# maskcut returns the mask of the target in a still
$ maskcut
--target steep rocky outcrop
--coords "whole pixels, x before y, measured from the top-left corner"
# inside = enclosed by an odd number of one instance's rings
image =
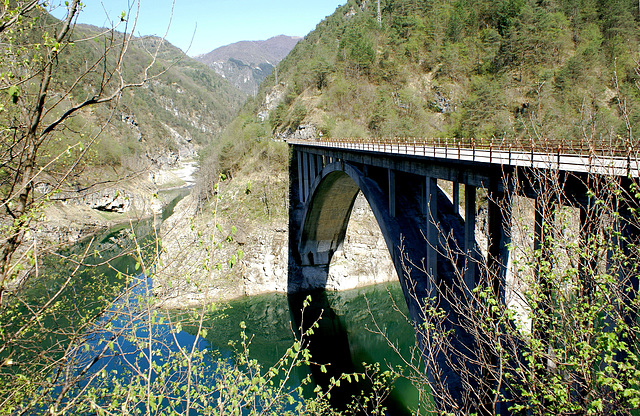
[[[65,245],[74,243],[82,239],[120,223],[160,215],[164,206],[169,202],[165,194],[158,191],[192,186],[194,182],[194,174],[197,169],[197,162],[189,159],[185,160],[178,156],[173,163],[155,167],[127,179],[84,188],[66,189],[53,193],[50,204],[45,207],[40,218],[31,225],[32,235],[37,241]],[[36,188],[40,196],[53,191],[52,185],[43,180]]]
[[[162,265],[154,282],[155,288],[169,307],[185,307],[217,301],[223,301],[243,296],[274,292],[286,293],[288,273],[288,231],[286,218],[282,218],[246,234],[234,235],[232,243],[217,244],[225,238],[225,226],[215,227],[216,218],[196,216],[196,201],[191,197],[187,197],[177,205],[172,216],[162,224],[163,252]],[[382,234],[364,197],[359,196],[355,204],[345,240],[344,250],[335,254],[326,286],[327,290],[344,290],[398,279]],[[231,269],[228,262],[241,249],[244,254]],[[209,221],[209,227],[205,226],[205,221]]]

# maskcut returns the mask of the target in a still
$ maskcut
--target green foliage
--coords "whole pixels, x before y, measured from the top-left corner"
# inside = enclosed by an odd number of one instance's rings
[[[301,103],[297,103],[293,109],[291,118],[291,122],[290,124],[291,128],[295,130],[302,122],[306,116],[307,114],[307,110],[305,106]]]
[[[600,178],[601,182],[590,189],[588,196],[592,203],[584,221],[577,225],[575,209],[556,207],[543,212],[538,241],[527,227],[533,213],[524,207],[523,197],[511,201],[514,211],[526,216],[516,218],[512,232],[517,239],[510,248],[510,255],[514,262],[513,274],[503,293],[491,283],[498,279],[484,262],[479,263],[480,275],[473,288],[467,288],[463,281],[463,272],[457,271],[450,287],[427,300],[422,312],[425,319],[419,330],[421,339],[428,339],[430,351],[442,351],[450,366],[426,356],[424,363],[416,359],[412,367],[414,384],[422,389],[424,400],[421,407],[435,412],[450,409],[467,414],[497,413],[499,403],[507,404],[513,414],[550,415],[575,415],[635,414],[640,407],[640,358],[637,287],[638,265],[638,203],[637,184],[622,188],[615,178]],[[448,386],[433,379],[432,374],[449,370],[460,377],[464,394],[448,391]],[[561,191],[544,189],[539,197],[551,207]],[[449,340],[470,335],[463,349]],[[620,197],[629,209],[619,209]],[[451,311],[456,311],[456,322],[452,324]],[[455,248],[449,256],[460,255]]]
[[[284,132],[293,124],[291,116],[301,94],[320,94],[319,106],[327,118],[364,129],[360,136],[413,136],[443,137],[448,135],[481,137],[492,136],[508,140],[529,140],[535,135],[569,141],[585,139],[584,130],[571,128],[592,115],[606,111],[609,124],[596,123],[587,140],[595,140],[621,130],[625,124],[609,94],[615,88],[612,77],[616,65],[621,91],[634,86],[639,22],[637,4],[629,0],[540,2],[529,0],[510,0],[496,1],[476,0],[440,1],[390,0],[382,2],[382,26],[376,23],[375,2],[346,4],[318,25],[279,66],[279,80],[289,86],[290,92],[270,114],[270,123],[277,132]],[[394,92],[402,90],[412,110],[394,107]],[[517,117],[516,109],[533,101],[525,118]],[[274,80],[271,76],[261,88],[260,98],[273,86]],[[442,92],[449,105],[444,112],[438,94]],[[636,98],[624,93],[630,105],[636,105]],[[325,132],[332,130],[328,125],[318,125]],[[307,107],[306,123],[310,121],[311,109]]]

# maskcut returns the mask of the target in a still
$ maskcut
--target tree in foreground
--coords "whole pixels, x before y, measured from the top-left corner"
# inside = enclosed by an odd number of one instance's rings
[[[527,177],[505,176],[504,189],[511,190],[504,200],[492,200],[508,214],[505,225],[510,233],[511,274],[505,279],[484,260],[478,260],[475,287],[465,286],[465,269],[457,269],[446,284],[439,284],[434,298],[415,293],[417,301],[423,304],[422,323],[415,325],[420,343],[413,357],[404,357],[413,382],[421,391],[421,408],[425,413],[442,414],[602,415],[615,414],[635,414],[640,407],[640,324],[638,320],[640,245],[640,188],[636,172],[630,171],[629,177],[599,174],[565,176],[556,170],[530,171]],[[465,253],[453,242],[439,253],[455,264]],[[425,270],[419,262],[405,258],[405,277],[410,279],[416,269]],[[578,181],[586,194],[574,199],[567,188],[570,181]],[[521,184],[531,184],[537,197],[533,200],[518,196]],[[619,156],[619,150],[611,146],[600,150],[607,156]],[[630,130],[628,138],[617,137],[617,141],[636,147]],[[624,158],[634,162],[638,159],[625,151]],[[624,117],[624,100],[620,100],[620,114]],[[450,374],[455,374],[456,383],[451,383]]]

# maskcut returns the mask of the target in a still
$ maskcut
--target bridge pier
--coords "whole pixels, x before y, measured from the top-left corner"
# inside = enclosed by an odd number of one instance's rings
[[[488,192],[487,222],[488,224],[488,240],[487,273],[485,284],[491,288],[494,295],[500,302],[504,302],[505,298],[505,290],[507,270],[509,259],[509,251],[511,223],[511,201],[506,193],[498,190],[498,178],[492,178]]]
[[[396,186],[395,173],[392,169],[388,169],[388,207],[389,213],[391,217],[396,217]]]
[[[453,202],[454,214],[459,215],[460,211],[460,191],[459,182],[453,180],[452,185],[453,191],[452,189],[453,197],[452,195]]]
[[[425,217],[426,227],[426,271],[429,277],[428,297],[433,298],[436,293],[437,267],[438,241],[439,226],[438,215],[438,189],[437,180],[433,178],[428,177],[424,179],[424,198],[422,204],[422,212]]]
[[[465,264],[464,275],[464,283],[468,296],[476,286],[477,272],[479,260],[479,254],[477,250],[475,230],[476,226],[476,187],[471,185],[465,185],[465,212],[464,235]]]

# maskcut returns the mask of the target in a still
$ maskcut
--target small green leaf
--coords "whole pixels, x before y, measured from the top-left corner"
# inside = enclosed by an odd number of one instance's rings
[[[15,85],[9,86],[8,93],[11,98],[13,103],[16,104],[20,95],[20,93],[19,88]]]

